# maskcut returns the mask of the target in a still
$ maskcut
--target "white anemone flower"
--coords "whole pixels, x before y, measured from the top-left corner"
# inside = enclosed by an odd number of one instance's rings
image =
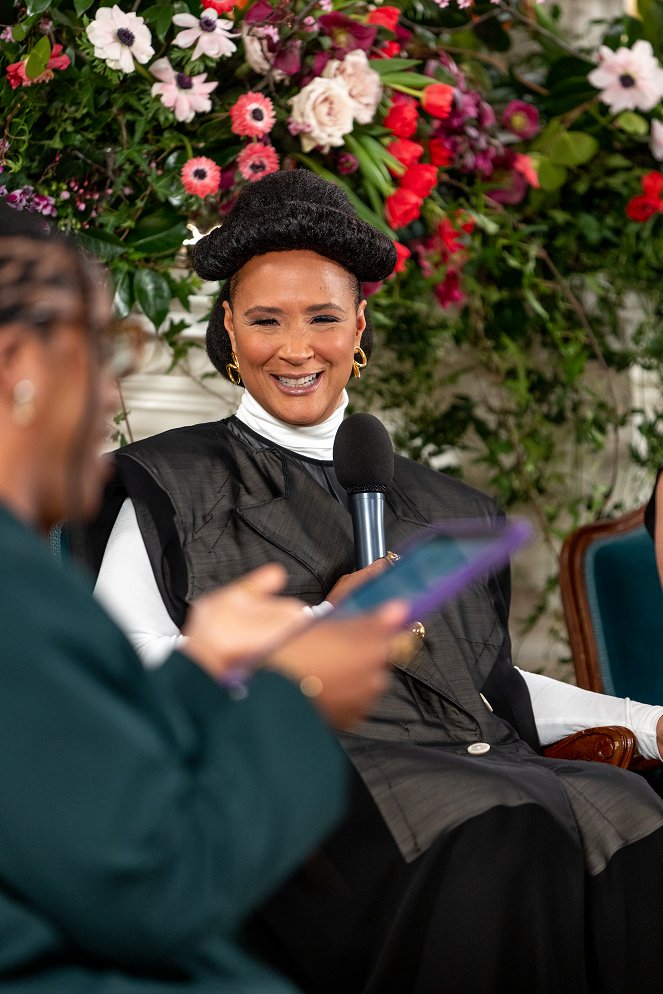
[[[151,90],[152,96],[159,96],[163,105],[173,111],[177,120],[183,122],[190,122],[197,113],[208,113],[211,109],[211,100],[209,95],[218,86],[218,82],[206,82],[207,74],[203,73],[192,76],[176,71],[166,57],[155,61],[150,67],[150,71],[160,82],[153,84]]]
[[[601,91],[600,98],[615,113],[627,110],[651,111],[663,97],[663,69],[654,55],[652,46],[648,41],[639,40],[630,48],[622,47],[614,51],[603,45],[599,51],[599,64],[588,76],[589,82]]]
[[[191,14],[178,14],[173,17],[173,23],[187,30],[179,32],[173,43],[182,48],[188,48],[195,43],[192,59],[197,59],[203,54],[213,58],[226,57],[231,55],[237,47],[230,39],[238,35],[230,33],[234,23],[229,20],[219,19],[217,11],[207,8],[199,18]]]
[[[96,57],[106,62],[110,68],[127,73],[134,71],[134,60],[140,63],[145,63],[155,54],[151,42],[151,35],[143,18],[132,12],[125,13],[116,4],[112,8],[106,7],[100,8],[86,29],[86,33],[94,48],[94,53]]]

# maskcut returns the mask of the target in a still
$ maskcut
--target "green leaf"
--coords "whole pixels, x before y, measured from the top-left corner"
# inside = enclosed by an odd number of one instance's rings
[[[576,166],[584,164],[591,160],[599,149],[597,140],[591,135],[577,131],[561,131],[553,140],[547,149],[550,160],[555,164],[561,166]]]
[[[164,209],[140,219],[136,226],[127,239],[127,246],[135,258],[154,257],[175,254],[189,234],[185,223],[178,212]]]
[[[126,268],[113,272],[115,288],[113,299],[113,312],[119,318],[123,318],[127,316],[131,309],[134,299],[132,280],[132,271]]]
[[[655,51],[660,55],[663,45],[663,3],[659,0],[639,0],[638,5],[638,11],[641,17],[647,39],[650,41]]]
[[[384,198],[393,192],[393,187],[386,169],[381,160],[376,161],[359,138],[347,133],[344,137],[344,143],[348,149],[358,160],[360,169],[364,177],[365,182],[374,187]]]
[[[19,42],[23,41],[27,35],[29,28],[25,23],[21,22],[14,25],[12,29],[12,37],[14,41]]]
[[[77,14],[80,16],[91,7],[95,0],[74,0],[74,4]]]
[[[145,314],[157,330],[168,315],[171,301],[171,292],[167,279],[160,273],[148,268],[141,268],[136,272],[134,280],[134,289],[136,299]]]
[[[425,75],[412,72],[395,72],[388,74],[383,74],[381,78],[384,85],[390,87],[398,87],[402,86],[417,90],[426,88],[436,81]]]
[[[329,170],[320,165],[318,161],[302,153],[297,153],[293,156],[300,161],[318,175],[340,187],[346,194],[355,208],[360,218],[387,234],[391,239],[395,240],[395,233],[380,214],[370,209],[362,199],[357,196],[349,185]]]
[[[372,59],[370,64],[372,69],[381,76],[392,73],[401,72],[420,64],[420,60],[400,58],[394,58],[390,59]]]
[[[649,124],[647,120],[640,115],[630,111],[623,111],[616,119],[614,123],[619,128],[628,134],[640,136],[648,135],[649,131]]]
[[[541,157],[538,163],[537,170],[540,187],[543,191],[552,192],[560,188],[566,181],[568,173],[566,168],[552,163],[548,157]]]
[[[47,10],[51,5],[51,0],[28,0],[27,5],[27,11],[28,15],[40,14]]]
[[[100,229],[86,229],[78,232],[76,238],[79,245],[89,254],[103,261],[107,261],[122,255],[126,250],[125,244],[115,235]]]
[[[31,50],[28,56],[26,64],[26,74],[28,78],[34,79],[42,74],[45,70],[51,55],[51,45],[48,37],[44,35],[35,45]]]

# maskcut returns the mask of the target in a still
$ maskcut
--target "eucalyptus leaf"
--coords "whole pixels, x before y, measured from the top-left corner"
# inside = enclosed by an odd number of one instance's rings
[[[614,123],[619,128],[628,134],[643,136],[649,134],[649,123],[644,117],[632,111],[623,111],[616,119]]]
[[[597,140],[591,135],[578,131],[562,131],[553,139],[548,148],[548,154],[552,163],[559,166],[578,166],[589,162],[596,154],[599,148]]]
[[[170,308],[171,300],[171,293],[168,281],[161,273],[146,267],[137,270],[134,280],[134,290],[136,300],[145,314],[152,323],[157,331],[167,316]]]
[[[552,192],[557,190],[565,183],[568,176],[568,172],[566,168],[556,164],[546,157],[541,157],[538,163],[537,170],[540,187],[543,191]]]

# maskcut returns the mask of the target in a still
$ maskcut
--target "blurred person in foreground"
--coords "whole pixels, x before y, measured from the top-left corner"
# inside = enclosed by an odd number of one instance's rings
[[[635,730],[641,752],[656,758],[663,740],[663,709],[594,694],[513,667],[508,629],[509,583],[505,575],[485,577],[425,620],[426,633],[416,655],[401,659],[367,719],[340,738],[355,768],[350,814],[326,844],[264,907],[252,923],[252,940],[310,994],[571,994],[616,994],[660,990],[663,973],[663,803],[640,777],[613,767],[543,758],[539,746],[590,725],[624,723]],[[288,593],[308,602],[336,601],[361,574],[353,574],[353,536],[347,497],[333,472],[332,446],[347,403],[346,383],[371,359],[371,335],[361,283],[387,278],[397,261],[390,238],[359,219],[344,192],[305,169],[273,174],[245,187],[227,218],[194,247],[194,265],[203,278],[224,280],[208,327],[208,353],[219,372],[246,388],[233,418],[176,429],[117,451],[117,475],[94,536],[103,557],[96,590],[152,664],[177,644],[191,598],[248,568],[275,558],[288,570]],[[463,483],[397,455],[393,480],[385,495],[386,546],[394,549],[439,519],[473,517],[489,522],[501,516],[494,501]]]
[[[292,994],[294,987],[244,952],[239,939],[243,919],[325,836],[342,813],[344,758],[321,716],[342,727],[358,718],[385,683],[385,659],[405,612],[395,602],[373,616],[345,623],[324,622],[303,632],[301,604],[275,595],[285,583],[282,568],[269,565],[194,604],[187,623],[187,644],[155,672],[145,671],[127,640],[92,597],[81,575],[54,560],[42,535],[58,520],[83,517],[96,509],[103,482],[98,452],[116,404],[112,372],[109,302],[98,273],[68,240],[32,217],[0,207],[0,833],[0,989],[6,994]],[[242,680],[239,670],[276,645],[269,666]]]

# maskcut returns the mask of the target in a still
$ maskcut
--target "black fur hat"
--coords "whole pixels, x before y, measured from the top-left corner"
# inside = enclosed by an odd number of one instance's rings
[[[378,282],[391,274],[396,263],[396,251],[390,238],[371,225],[359,219],[347,195],[338,187],[305,168],[273,173],[245,187],[222,225],[201,239],[193,248],[193,266],[198,275],[209,280],[229,280],[249,259],[269,252],[308,249],[339,263],[360,282]],[[230,286],[226,283],[214,305],[206,336],[207,352],[215,368],[224,375],[231,356],[230,341],[224,327],[222,302],[230,297]],[[361,341],[368,356],[372,347],[372,329],[368,325]]]
[[[224,280],[229,278],[254,256],[269,252],[296,249],[309,249],[337,262],[356,276],[360,282],[375,282],[385,279],[393,270],[396,263],[396,253],[391,239],[371,225],[359,219],[348,197],[340,188],[305,169],[276,172],[246,186],[222,226],[213,230],[196,244],[193,251],[193,264],[197,273],[207,280]]]

